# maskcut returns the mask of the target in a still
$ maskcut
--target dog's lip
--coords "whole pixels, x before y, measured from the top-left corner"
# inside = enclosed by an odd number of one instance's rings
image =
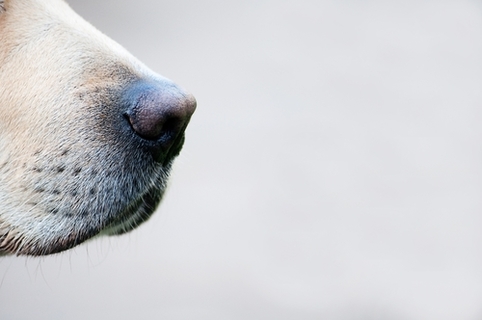
[[[157,188],[151,188],[123,210],[104,228],[99,232],[98,236],[109,235],[119,235],[130,231],[136,228],[151,217],[160,202],[162,195],[161,191]]]
[[[166,166],[170,166],[174,158],[178,156],[180,153],[184,144],[185,140],[185,135],[184,133],[178,137],[171,147],[163,162],[163,166],[168,167]]]

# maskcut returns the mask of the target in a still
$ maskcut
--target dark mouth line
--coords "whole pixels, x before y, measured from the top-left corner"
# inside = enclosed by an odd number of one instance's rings
[[[115,235],[125,233],[135,228],[148,219],[152,215],[160,201],[161,195],[161,191],[157,188],[153,187],[143,194],[120,213],[105,227],[101,231],[98,235]],[[157,200],[155,194],[159,193]]]
[[[164,167],[167,167],[172,161],[180,152],[183,146],[185,139],[185,135],[183,134],[178,137],[177,138],[168,152],[164,161],[163,164]]]

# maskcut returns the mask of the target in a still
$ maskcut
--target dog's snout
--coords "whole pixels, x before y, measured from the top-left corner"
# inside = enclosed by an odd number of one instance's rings
[[[180,150],[183,140],[183,133],[196,107],[196,101],[194,97],[172,83],[154,83],[140,82],[131,86],[125,93],[128,106],[125,115],[132,129],[138,137],[149,142],[149,148],[156,161],[165,161],[165,158],[175,156]]]

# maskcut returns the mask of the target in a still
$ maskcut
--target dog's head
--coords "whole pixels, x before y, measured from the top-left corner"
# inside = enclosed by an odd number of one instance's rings
[[[78,16],[61,0],[0,0],[0,252],[4,254],[44,255],[65,250],[99,234],[113,235],[129,231],[150,217],[162,198],[172,161],[180,152],[184,139],[184,131],[196,106],[194,98],[169,80],[155,74],[135,59],[120,46],[99,32]]]

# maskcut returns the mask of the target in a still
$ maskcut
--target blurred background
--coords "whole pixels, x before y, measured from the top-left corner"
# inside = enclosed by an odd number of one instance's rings
[[[0,319],[221,319],[335,319],[482,319],[482,3],[478,1],[334,1],[288,0],[230,1],[208,0],[120,1],[68,0],[73,9],[156,71],[180,84],[197,96],[198,108],[187,131],[187,142],[177,161],[166,199],[152,219],[129,235],[94,240],[65,253],[42,258],[1,258],[0,263]]]

